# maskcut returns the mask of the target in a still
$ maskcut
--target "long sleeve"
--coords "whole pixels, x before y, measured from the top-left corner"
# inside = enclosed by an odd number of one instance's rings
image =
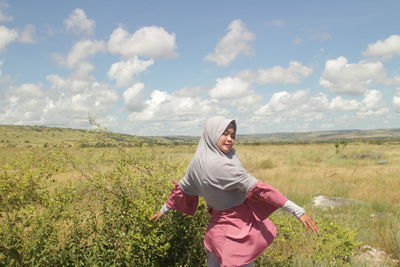
[[[289,200],[288,199],[282,207],[285,210],[290,213],[294,216],[299,219],[305,212],[304,208],[301,207],[297,205],[293,202]]]
[[[279,208],[282,208],[288,199],[281,193],[273,187],[267,184],[261,182],[257,182],[255,186],[249,191],[246,197],[246,200],[250,207],[253,211],[256,216],[261,220],[265,219],[276,210]]]
[[[186,214],[193,216],[195,213],[197,209],[198,203],[198,196],[192,195],[187,194],[183,192],[178,183],[174,181],[175,182],[173,182],[175,186],[172,190],[166,202],[161,210],[161,211],[164,215],[169,209],[173,209]]]
[[[164,204],[160,210],[160,211],[163,215],[168,213],[171,209],[166,206],[168,205]]]

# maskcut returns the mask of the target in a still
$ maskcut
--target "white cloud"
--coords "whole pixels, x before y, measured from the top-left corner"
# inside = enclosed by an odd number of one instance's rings
[[[207,97],[209,90],[208,88],[198,87],[186,87],[179,90],[174,92],[174,93],[176,96],[185,97],[199,97],[199,96],[203,97]]]
[[[209,95],[213,98],[218,99],[222,99],[237,98],[243,96],[248,92],[250,85],[249,83],[245,82],[239,78],[235,77],[227,77],[225,78],[219,78],[218,77],[216,86],[212,88],[209,92]]]
[[[220,40],[214,50],[214,53],[210,54],[205,57],[205,60],[214,62],[220,66],[226,66],[230,64],[237,56],[241,54],[250,55],[254,52],[252,50],[248,43],[254,39],[254,34],[248,31],[244,24],[241,20],[235,20],[231,22],[228,28],[229,32]]]
[[[13,90],[3,90],[1,93],[3,94],[0,100],[0,124],[15,124],[19,125],[28,124],[39,124],[42,120],[42,109],[46,104],[48,100],[47,96],[42,90],[41,85],[29,84],[25,84]]]
[[[400,113],[400,91],[399,89],[397,93],[393,98],[393,104],[395,111]]]
[[[118,62],[113,64],[112,65],[109,70],[108,73],[109,78],[113,79],[117,81],[117,86],[121,87],[130,85],[133,81],[135,76],[140,73],[143,72],[150,66],[154,63],[154,60],[152,59],[146,61],[140,60],[136,56],[127,60]]]
[[[143,56],[153,58],[171,58],[177,55],[175,51],[177,48],[175,41],[175,33],[168,33],[163,27],[150,26],[141,28],[131,35],[124,29],[120,27],[114,30],[110,36],[108,43],[109,51],[126,57],[137,56]]]
[[[362,101],[366,109],[372,109],[378,106],[379,102],[382,98],[382,94],[380,91],[376,90],[368,90],[365,95],[364,99]]]
[[[365,62],[361,61],[360,63],[352,64],[348,64],[346,57],[339,57],[336,59],[326,61],[324,70],[320,79],[320,84],[331,91],[331,92],[336,94],[359,95],[365,93],[368,88],[375,83],[381,82],[385,82],[386,76],[383,64],[380,62]]]
[[[114,88],[104,83],[97,82],[94,78],[89,76],[84,79],[75,76],[67,77],[61,77],[57,75],[50,75],[46,78],[51,82],[53,90],[55,94],[47,104],[43,112],[43,122],[48,124],[60,122],[77,127],[86,127],[87,125],[88,114],[91,114],[100,120],[102,120],[108,117],[112,109],[118,101],[119,97]]]
[[[322,111],[326,111],[330,104],[329,100],[325,94],[323,93],[318,93],[318,94],[314,96],[310,96],[308,102],[308,109],[314,111],[318,111],[318,112]],[[307,91],[308,93],[308,90]]]
[[[16,30],[7,28],[7,27],[0,25],[0,53],[4,51],[6,46],[11,42],[16,40],[18,37],[18,33]]]
[[[400,75],[396,75],[393,80],[395,85],[397,86],[397,87],[394,94],[393,99],[393,106],[395,111],[400,113]]]
[[[67,56],[55,55],[59,64],[73,70],[73,73],[68,77],[64,77],[57,74],[51,74],[46,77],[50,84],[50,88],[44,88],[40,85],[25,84],[19,88],[10,90],[5,97],[6,112],[2,114],[0,121],[11,124],[22,124],[55,125],[69,127],[88,128],[88,117],[90,113],[107,128],[109,124],[116,123],[115,118],[110,114],[115,106],[118,102],[119,96],[113,87],[105,83],[99,82],[90,74],[94,67],[88,60],[88,58],[106,49],[104,42],[92,40],[81,40],[74,45]]]
[[[47,80],[51,83],[51,88],[54,89],[62,89],[67,90],[72,94],[78,94],[83,93],[89,88],[91,88],[93,83],[95,82],[93,77],[92,77],[88,75],[86,77],[82,77],[75,75],[74,75],[70,77],[62,77],[58,75],[54,74],[46,76]]]
[[[51,84],[51,88],[55,94],[53,98],[51,111],[52,110],[57,113],[66,115],[70,109],[70,116],[79,118],[81,120],[87,119],[87,113],[103,116],[109,115],[111,110],[118,101],[119,97],[114,88],[107,84],[98,82],[90,75],[83,76],[74,72],[70,77],[62,77],[58,75],[48,75],[47,79]],[[47,118],[53,118],[52,121],[59,116],[55,114],[53,115],[47,114]]]
[[[145,101],[145,108],[139,112],[134,112],[129,115],[129,120],[133,121],[161,122],[170,124],[177,121],[183,122],[203,120],[211,115],[222,114],[227,114],[226,110],[222,108],[217,104],[209,100],[203,99],[199,97],[179,96],[173,93],[171,94],[165,91],[154,90],[151,94],[149,99]]]
[[[73,47],[68,55],[64,57],[58,54],[53,54],[53,57],[59,65],[64,66],[75,71],[75,75],[78,75],[84,77],[88,75],[94,68],[94,67],[91,63],[86,60],[91,57],[100,52],[102,52],[106,49],[104,41],[91,40],[85,39],[87,40],[81,40],[76,43]]]
[[[333,98],[329,104],[329,108],[333,110],[343,110],[341,111],[350,110],[357,110],[360,108],[361,104],[361,103],[355,100],[351,99],[350,100],[344,99],[340,96],[336,96],[338,97]]]
[[[320,126],[325,129],[330,129],[334,128],[335,125],[331,123],[325,123]]]
[[[400,35],[391,35],[391,36],[384,40],[380,40],[372,44],[369,44],[367,50],[366,50],[362,53],[367,56],[381,57],[384,59],[389,59],[395,56],[400,55]]]
[[[71,96],[71,98],[75,97],[75,99],[92,99],[93,105],[88,106],[88,108],[99,105],[100,104],[95,104],[100,102],[103,104],[109,103],[113,103],[118,100],[118,96],[114,89],[110,86],[104,83],[100,83],[96,81],[93,77],[89,76],[83,78],[73,75],[69,77],[63,77],[56,75],[50,75],[46,77],[50,83],[52,89],[58,89],[57,91]]]
[[[0,78],[2,75],[2,66],[4,62],[4,60],[0,60]]]
[[[29,84],[24,84],[18,88],[14,91],[19,97],[28,99],[35,98],[43,97],[44,95],[44,91],[43,93],[42,89],[40,85],[32,84],[27,83]]]
[[[123,92],[123,94],[125,106],[128,110],[133,111],[140,111],[144,106],[143,107],[144,102],[143,95],[144,84],[142,83],[135,83],[130,87]]]
[[[91,40],[81,40],[74,45],[71,51],[68,55],[66,59],[66,65],[71,68],[77,67],[77,65],[84,61],[89,57],[94,55],[99,52],[101,52],[105,50],[105,45],[103,41]]]
[[[364,98],[362,101],[362,105],[360,109],[357,113],[357,116],[361,118],[377,118],[382,119],[384,115],[386,115],[389,111],[386,104],[383,100],[382,97],[383,97],[382,92],[381,92],[377,90],[367,90],[365,94]]]
[[[396,75],[392,80],[393,84],[397,86],[398,86],[399,90],[400,88],[400,74],[398,75]]]
[[[360,101],[338,97],[329,100],[325,94],[319,93],[315,95],[311,95],[309,90],[301,90],[290,93],[283,91],[273,94],[268,103],[262,106],[249,118],[253,125],[257,124],[260,127],[255,132],[266,131],[288,131],[299,130],[303,131],[316,130],[326,128],[357,127],[362,121],[367,122],[371,120],[380,120],[386,118],[388,111],[382,98],[382,94],[376,90],[367,90],[364,98]]]
[[[385,118],[389,111],[380,91],[376,90],[367,90],[364,97],[360,102],[353,99],[344,99],[339,96],[329,100],[324,93],[319,93],[311,96],[309,90],[300,90],[292,93],[285,91],[274,93],[270,98],[268,103],[258,108],[250,119],[255,123],[263,121],[267,121],[270,126],[286,128],[293,130],[294,128],[306,130],[309,124],[317,122],[321,125],[328,118],[333,118],[330,124],[334,123],[335,127],[340,127],[344,125],[349,126],[361,119],[366,120],[375,119],[379,120]],[[347,120],[343,121],[336,119],[342,113],[346,111]]]
[[[252,91],[249,91],[245,96],[238,98],[234,99],[230,99],[226,101],[228,103],[223,103],[229,106],[236,107],[239,112],[242,113],[247,113],[251,112],[255,110],[259,107],[262,102],[263,98],[261,95],[259,95]]]
[[[287,69],[286,69],[281,66],[275,66],[269,69],[261,69],[256,71],[248,70],[242,71],[237,76],[246,81],[250,82],[254,82],[260,84],[275,84],[279,83],[288,84],[295,84],[300,82],[301,78],[307,77],[311,74],[313,70],[309,67],[305,66],[300,63],[296,61],[291,61]]]
[[[94,33],[95,25],[96,24],[94,20],[87,18],[85,11],[81,9],[77,8],[72,12],[66,20],[64,20],[64,24],[65,24],[67,31],[71,32],[76,34],[91,35]]]
[[[36,30],[34,25],[28,24],[29,25],[25,25],[24,30],[19,34],[19,38],[18,38],[20,42],[25,43],[35,43],[35,38]]]
[[[301,90],[295,92],[292,94],[286,91],[281,91],[273,94],[269,101],[266,105],[260,107],[255,113],[255,115],[260,116],[271,116],[281,112],[289,112],[295,110],[301,106],[308,98],[308,90]]]

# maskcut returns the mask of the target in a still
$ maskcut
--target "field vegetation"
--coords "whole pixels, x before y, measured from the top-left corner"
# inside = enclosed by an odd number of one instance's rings
[[[148,218],[160,208],[172,188],[172,181],[181,179],[196,148],[194,144],[179,145],[169,139],[144,139],[133,136],[116,134],[103,131],[72,131],[67,129],[55,130],[51,128],[35,127],[18,129],[0,128],[0,167],[0,265],[26,266],[205,266],[205,254],[201,243],[208,217],[206,205],[202,201],[195,216],[191,217],[174,212],[154,223]],[[257,178],[276,187],[290,199],[302,206],[316,219],[322,233],[318,236],[305,232],[297,220],[281,211],[274,213],[271,219],[278,227],[278,236],[274,243],[256,262],[258,266],[374,266],[374,262],[356,256],[364,244],[386,252],[391,257],[377,265],[395,266],[400,256],[400,145],[395,142],[376,142],[369,140],[364,142],[337,142],[298,144],[239,144],[236,148],[245,167]],[[338,197],[351,201],[339,207],[324,209],[313,206],[313,196],[324,195]]]

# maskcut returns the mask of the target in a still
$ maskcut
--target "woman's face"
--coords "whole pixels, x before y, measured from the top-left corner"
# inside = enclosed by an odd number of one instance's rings
[[[217,146],[222,152],[226,154],[230,152],[232,149],[235,142],[235,132],[234,128],[227,128],[221,136],[217,142]]]

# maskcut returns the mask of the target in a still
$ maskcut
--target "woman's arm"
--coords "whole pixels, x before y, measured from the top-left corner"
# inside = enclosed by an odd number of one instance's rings
[[[166,202],[160,210],[154,215],[149,219],[153,220],[157,220],[165,214],[171,209],[173,209],[186,214],[193,216],[197,210],[198,202],[198,196],[186,194],[180,187],[178,183],[174,181],[175,186],[172,190]]]
[[[301,207],[297,205],[293,202],[289,200],[288,199],[282,207],[285,210],[290,213],[302,222],[303,226],[308,230],[310,230],[315,233],[319,235],[319,230],[315,222],[312,217],[305,212],[304,208]]]
[[[315,233],[319,233],[318,227],[311,216],[307,214],[303,208],[297,205],[273,187],[265,183],[261,182],[257,182],[253,188],[247,193],[246,199],[250,205],[253,211],[257,217],[262,220],[266,218],[278,208],[282,208],[290,213],[300,220],[306,229],[314,232]]]
[[[288,199],[282,207],[284,210],[290,213],[298,219],[304,214],[305,214],[305,209],[297,205],[293,202],[289,200]]]
[[[155,221],[162,217],[164,215],[168,213],[171,208],[168,208],[166,204],[164,204],[160,210],[154,215],[150,218],[150,220],[154,220]]]

